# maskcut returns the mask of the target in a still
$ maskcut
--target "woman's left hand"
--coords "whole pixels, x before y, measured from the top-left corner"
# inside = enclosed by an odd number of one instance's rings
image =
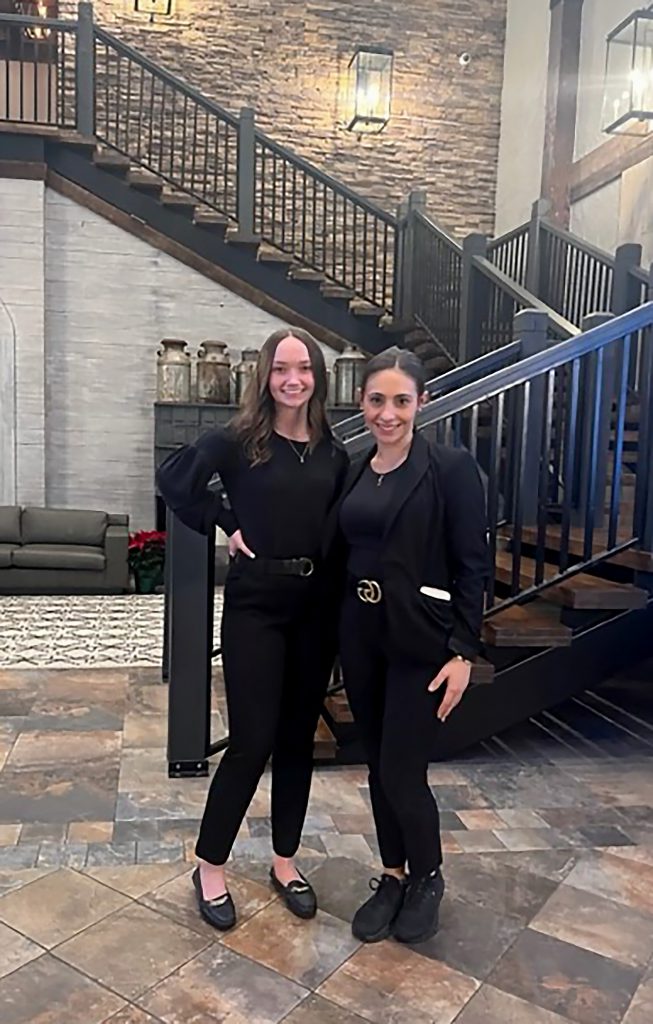
[[[444,683],[446,690],[437,712],[437,716],[440,721],[444,722],[455,707],[459,704],[470,681],[471,669],[471,664],[458,658],[453,658],[445,664],[438,674],[429,685],[428,689],[431,693],[437,691]]]

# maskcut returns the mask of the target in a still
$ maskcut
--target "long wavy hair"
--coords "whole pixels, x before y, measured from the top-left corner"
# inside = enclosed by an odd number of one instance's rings
[[[264,463],[271,457],[269,442],[274,429],[275,403],[269,388],[270,375],[279,343],[286,338],[293,337],[303,342],[308,351],[315,384],[314,391],[309,401],[307,413],[310,451],[326,436],[332,436],[326,413],[327,387],[327,372],[323,353],[319,345],[310,333],[298,328],[282,328],[272,333],[264,343],[259,353],[255,370],[245,390],[240,409],[231,422],[231,427],[242,442],[246,455],[252,466]]]

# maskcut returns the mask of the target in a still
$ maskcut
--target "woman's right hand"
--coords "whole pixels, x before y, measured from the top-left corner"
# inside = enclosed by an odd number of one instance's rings
[[[244,542],[241,531],[238,530],[228,538],[228,550],[230,558],[234,558],[238,552],[241,552],[248,557],[253,559],[257,556],[248,547]]]

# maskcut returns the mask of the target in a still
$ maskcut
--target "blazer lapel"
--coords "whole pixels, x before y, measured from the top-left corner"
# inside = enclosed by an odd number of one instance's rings
[[[414,436],[401,481],[401,487],[397,487],[390,506],[383,539],[387,538],[401,510],[428,470],[430,463],[430,453],[428,444],[422,436],[416,432]]]

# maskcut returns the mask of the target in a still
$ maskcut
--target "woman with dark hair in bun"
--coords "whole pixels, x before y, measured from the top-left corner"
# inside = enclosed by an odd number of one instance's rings
[[[437,932],[439,908],[444,889],[438,808],[428,784],[427,766],[436,746],[438,723],[444,722],[464,695],[479,646],[488,563],[484,490],[477,465],[469,452],[431,443],[415,430],[415,417],[427,398],[423,365],[413,353],[395,347],[371,359],[366,365],[361,391],[361,410],[376,443],[367,459],[351,468],[338,512],[339,530],[347,545],[347,583],[340,628],[340,655],[345,687],[369,765],[371,798],[383,868],[382,876],[371,883],[375,894],[356,912],[352,928],[359,940],[372,943],[392,935],[401,942],[423,942]]]

